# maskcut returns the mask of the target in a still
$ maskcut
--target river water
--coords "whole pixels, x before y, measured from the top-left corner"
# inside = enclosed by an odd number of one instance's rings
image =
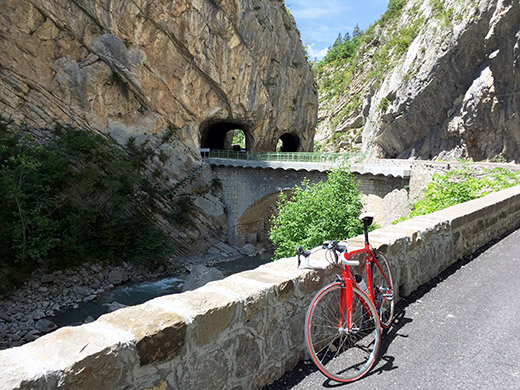
[[[184,283],[184,278],[188,275],[180,275],[176,277],[170,277],[154,281],[131,283],[126,284],[116,288],[100,296],[94,301],[82,304],[76,309],[67,310],[48,318],[50,320],[60,327],[65,326],[69,326],[83,324],[88,318],[96,320],[99,316],[107,313],[110,305],[115,302],[127,306],[138,305],[156,297],[179,293]],[[226,276],[236,273],[255,268],[270,261],[273,256],[273,252],[268,252],[260,255],[244,257],[231,261],[219,263],[214,266]]]

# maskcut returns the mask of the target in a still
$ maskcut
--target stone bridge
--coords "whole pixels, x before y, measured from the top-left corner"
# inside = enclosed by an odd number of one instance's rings
[[[311,182],[326,181],[327,171],[334,167],[332,163],[253,161],[216,158],[206,158],[205,162],[209,163],[221,182],[228,216],[228,229],[227,236],[230,243],[240,246],[246,243],[261,243],[266,241],[270,218],[276,211],[276,202],[280,192],[289,193],[294,186],[301,183],[305,177]],[[353,164],[350,168],[358,180],[360,192],[364,195],[367,208],[376,213],[376,220],[382,226],[403,215],[395,205],[408,206],[408,193],[406,189],[409,185],[411,170],[409,164]],[[388,207],[388,202],[392,203],[394,207]]]

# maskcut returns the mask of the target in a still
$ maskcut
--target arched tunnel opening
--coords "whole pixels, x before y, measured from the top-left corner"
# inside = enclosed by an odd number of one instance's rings
[[[292,133],[284,133],[279,139],[276,148],[276,152],[296,152],[299,150],[300,146],[300,140],[298,136]]]
[[[231,121],[207,121],[200,126],[200,147],[205,148],[223,150],[231,150],[246,151],[250,149],[249,144],[249,130],[246,125],[239,122]]]

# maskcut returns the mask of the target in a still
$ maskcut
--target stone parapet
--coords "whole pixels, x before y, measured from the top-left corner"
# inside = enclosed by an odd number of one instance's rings
[[[268,161],[248,160],[217,158],[207,158],[206,160],[210,165],[215,166],[249,168],[276,169],[287,170],[305,171],[310,172],[312,171],[327,172],[339,166],[337,162],[308,162],[286,161]],[[378,175],[392,177],[409,178],[411,174],[411,165],[404,160],[396,162],[389,164],[384,164],[371,162],[365,163],[352,163],[349,168],[352,173]]]
[[[55,389],[96,390],[139,389],[206,389],[210,383],[212,389],[258,389],[273,381],[305,357],[303,334],[304,318],[308,304],[317,290],[333,278],[336,271],[323,258],[323,252],[315,252],[311,258],[312,269],[296,269],[296,258],[284,259],[211,283],[194,291],[157,298],[140,305],[123,309],[104,315],[91,324],[63,328],[23,346],[0,351],[0,390],[24,389],[45,390]],[[384,251],[391,262],[397,295],[405,296],[432,279],[458,259],[474,251],[519,225],[520,217],[520,185],[482,198],[371,232],[373,246]],[[351,250],[362,245],[362,236],[347,240]]]

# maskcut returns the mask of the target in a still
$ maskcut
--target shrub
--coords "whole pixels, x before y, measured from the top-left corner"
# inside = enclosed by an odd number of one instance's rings
[[[327,181],[311,184],[308,180],[304,180],[301,185],[294,187],[290,198],[281,192],[278,203],[279,214],[272,217],[269,236],[275,247],[275,258],[294,256],[299,245],[305,248],[311,248],[321,244],[326,240],[339,240],[348,238],[362,233],[363,229],[361,222],[357,219],[362,208],[362,203],[357,188],[357,184],[352,173],[344,169],[333,169],[329,174]]]
[[[390,101],[385,97],[381,99],[378,106],[379,110],[383,112],[386,112],[390,104]]]

